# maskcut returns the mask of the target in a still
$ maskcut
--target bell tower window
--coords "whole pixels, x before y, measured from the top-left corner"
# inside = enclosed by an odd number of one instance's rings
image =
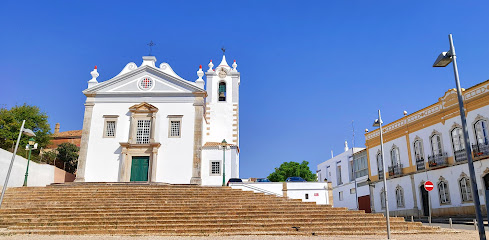
[[[219,84],[218,93],[219,101],[226,101],[226,83],[224,82],[220,82]]]

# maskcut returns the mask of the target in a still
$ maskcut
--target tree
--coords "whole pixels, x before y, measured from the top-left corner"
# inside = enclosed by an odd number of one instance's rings
[[[57,159],[62,162],[64,163],[64,170],[66,171],[74,174],[76,170],[78,157],[79,148],[75,145],[71,143],[63,143],[59,145],[56,151],[58,152]]]
[[[275,168],[275,171],[268,176],[268,179],[273,182],[281,182],[285,181],[288,177],[301,177],[307,181],[316,181],[316,175],[310,170],[308,165],[309,163],[310,162],[304,161],[301,163],[294,162],[290,161],[292,162],[285,162],[281,164],[279,168]]]
[[[49,144],[50,138],[50,127],[47,120],[48,116],[37,107],[25,104],[21,106],[14,106],[9,110],[5,108],[0,108],[0,148],[13,151],[19,132],[23,120],[26,120],[24,127],[32,130],[36,135],[35,140],[38,145],[38,150],[33,152],[35,156],[37,156],[41,147],[45,148]],[[28,137],[22,137],[18,147],[21,149],[28,144]],[[25,155],[24,151],[18,151],[18,154]]]

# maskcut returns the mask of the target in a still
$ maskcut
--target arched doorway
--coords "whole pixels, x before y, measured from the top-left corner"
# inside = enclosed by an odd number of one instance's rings
[[[421,201],[423,212],[423,216],[429,216],[429,200],[428,191],[424,188],[424,184],[419,187],[420,189]]]

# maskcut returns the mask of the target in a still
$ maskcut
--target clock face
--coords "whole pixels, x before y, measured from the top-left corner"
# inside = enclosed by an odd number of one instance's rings
[[[219,73],[219,77],[221,78],[225,78],[227,74],[222,68],[221,71]]]

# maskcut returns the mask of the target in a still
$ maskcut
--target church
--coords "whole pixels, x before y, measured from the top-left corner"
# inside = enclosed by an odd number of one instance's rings
[[[197,73],[198,79],[194,81],[185,80],[174,72],[169,64],[164,62],[157,66],[156,56],[143,56],[141,65],[131,62],[126,65],[118,75],[108,80],[99,82],[97,67],[91,72],[92,79],[88,81],[88,88],[83,91],[86,99],[76,181],[81,182],[155,182],[175,184],[194,184],[212,186],[221,185],[230,178],[239,178],[239,96],[240,74],[237,70],[236,60],[230,68],[224,54],[222,60],[217,67],[210,61],[208,70],[204,72],[201,65]]]

